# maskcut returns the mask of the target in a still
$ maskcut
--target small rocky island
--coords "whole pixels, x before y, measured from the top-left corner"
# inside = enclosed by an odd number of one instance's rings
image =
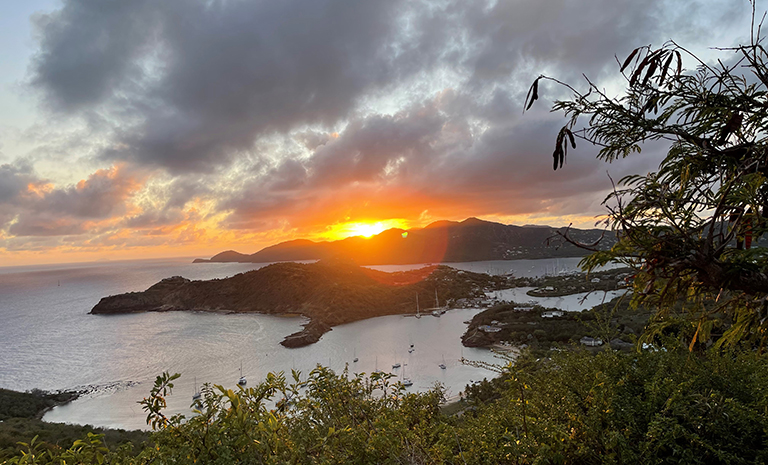
[[[142,292],[135,292],[105,297],[91,310],[91,314],[117,314],[154,311],[196,311],[302,315],[310,319],[303,330],[286,337],[282,344],[287,347],[299,347],[314,343],[334,326],[374,317],[397,314],[415,314],[417,293],[422,309],[434,306],[435,291],[440,299],[440,305],[485,298],[484,292],[511,287],[509,278],[457,270],[446,266],[432,266],[405,272],[387,273],[358,266],[351,262],[339,260],[323,260],[316,263],[304,264],[287,262],[273,264],[260,269],[221,279],[194,281],[178,276],[164,279]]]

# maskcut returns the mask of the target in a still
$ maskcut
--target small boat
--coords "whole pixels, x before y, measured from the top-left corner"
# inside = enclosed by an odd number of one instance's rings
[[[246,377],[242,375],[242,363],[241,361],[240,372],[240,378],[237,384],[242,387],[246,386],[247,382],[247,381]]]
[[[401,366],[401,364],[399,362],[392,365],[393,370],[394,369],[400,368]]]
[[[405,374],[405,368],[403,368],[403,370],[401,374],[402,378],[402,382],[403,386],[408,387],[412,386],[413,384],[412,380],[409,378],[405,377],[404,372]]]
[[[195,376],[194,384],[194,388],[195,392],[192,397],[193,402],[196,403],[200,402],[202,397],[201,392],[197,389],[196,378]]]
[[[441,315],[445,313],[445,309],[440,307],[439,305],[439,301],[437,291],[437,289],[435,289],[435,298],[436,304],[435,302],[435,307],[432,312],[432,315],[436,317],[440,317]]]

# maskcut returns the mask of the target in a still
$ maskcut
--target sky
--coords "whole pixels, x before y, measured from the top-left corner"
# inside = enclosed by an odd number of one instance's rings
[[[605,211],[601,204],[614,178],[656,169],[663,147],[610,164],[595,160],[596,148],[583,144],[569,154],[565,169],[552,172],[551,153],[563,116],[549,111],[555,99],[569,97],[563,89],[544,83],[536,106],[524,115],[521,107],[534,77],[542,73],[586,89],[582,73],[609,90],[621,91],[617,62],[639,46],[673,40],[707,58],[713,53],[708,47],[735,45],[748,39],[751,8],[747,0],[280,0],[27,0],[0,4],[0,266],[119,259],[184,256],[208,257],[227,248],[250,254],[277,242],[299,238],[331,240],[390,227],[417,228],[438,220],[462,220],[470,216],[511,224],[592,227]]]

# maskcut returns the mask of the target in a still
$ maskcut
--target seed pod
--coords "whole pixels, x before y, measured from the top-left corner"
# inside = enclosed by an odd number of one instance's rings
[[[553,153],[554,162],[553,160],[553,170],[557,170],[558,166],[559,152],[560,148],[558,145]]]
[[[524,105],[525,105],[525,111],[529,110],[532,106],[534,102],[538,99],[538,83],[542,76],[535,79],[532,85],[529,89]]]
[[[573,134],[569,129],[565,128],[564,128],[566,133],[568,136],[570,140],[572,148],[574,149],[576,148],[575,139]]]

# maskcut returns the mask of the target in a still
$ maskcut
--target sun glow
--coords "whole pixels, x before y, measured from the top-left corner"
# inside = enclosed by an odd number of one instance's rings
[[[381,222],[378,222],[374,224],[357,224],[351,225],[350,231],[354,235],[366,237],[371,237],[380,233],[384,231],[385,227],[383,226]]]
[[[373,222],[367,222],[363,221],[355,222],[338,223],[329,227],[327,232],[323,235],[325,239],[336,240],[354,236],[360,236],[369,238],[391,228],[407,229],[409,226],[407,221],[403,219],[390,219],[386,220]]]

